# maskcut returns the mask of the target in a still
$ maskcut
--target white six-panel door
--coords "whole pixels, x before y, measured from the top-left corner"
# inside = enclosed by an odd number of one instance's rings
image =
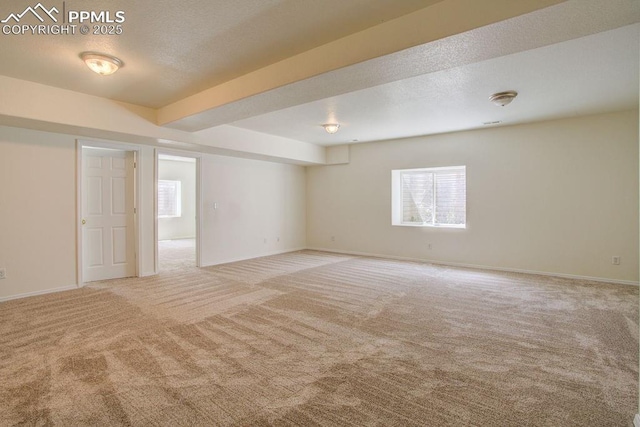
[[[83,147],[82,165],[82,214],[83,282],[135,276],[136,272],[135,257],[134,200],[134,152],[97,149]]]

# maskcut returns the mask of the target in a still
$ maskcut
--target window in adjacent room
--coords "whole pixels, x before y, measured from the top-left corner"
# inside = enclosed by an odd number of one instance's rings
[[[429,226],[463,228],[466,224],[466,166],[458,166],[454,167],[446,167],[415,169],[392,170],[392,224],[403,226]]]
[[[164,218],[181,217],[181,181],[165,180],[158,180],[158,218]]]

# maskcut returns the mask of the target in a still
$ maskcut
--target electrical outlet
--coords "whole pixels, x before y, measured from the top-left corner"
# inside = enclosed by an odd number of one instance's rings
[[[428,249],[431,250],[432,249],[432,245],[430,242],[428,245]]]
[[[335,236],[331,236],[331,241],[335,241]]]
[[[6,279],[6,269],[4,268],[0,268],[0,279]]]
[[[266,245],[267,241],[267,238],[264,238],[264,242]]]
[[[621,256],[613,256],[612,259],[612,264],[615,265],[620,265],[621,260],[620,257]]]

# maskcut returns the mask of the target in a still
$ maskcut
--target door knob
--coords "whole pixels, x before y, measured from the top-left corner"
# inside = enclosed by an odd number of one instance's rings
[[[82,219],[82,225],[85,225],[86,224],[86,220],[84,219]]]

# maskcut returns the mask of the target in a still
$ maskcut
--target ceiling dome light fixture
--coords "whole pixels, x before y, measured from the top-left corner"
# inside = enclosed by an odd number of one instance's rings
[[[335,134],[338,130],[340,127],[340,125],[338,124],[324,124],[322,125],[327,133],[331,134]]]
[[[503,92],[495,93],[488,98],[491,102],[498,106],[502,106],[503,107],[511,103],[515,99],[518,94],[516,91],[507,91]]]
[[[92,52],[83,52],[79,56],[91,70],[98,74],[105,76],[115,73],[118,69],[124,65],[122,61],[115,57],[108,55]]]

